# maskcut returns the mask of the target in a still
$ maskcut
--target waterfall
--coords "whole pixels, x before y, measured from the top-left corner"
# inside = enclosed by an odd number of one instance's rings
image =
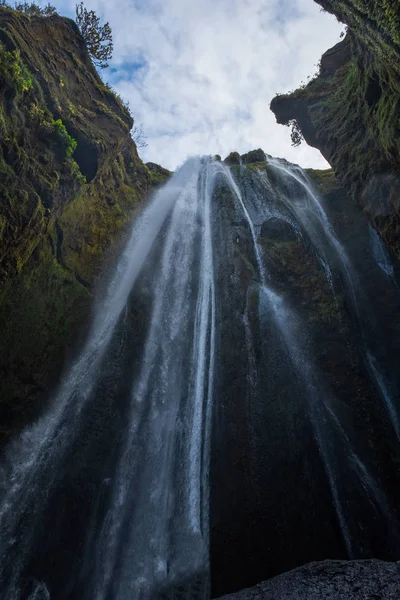
[[[329,267],[325,248],[330,247],[337,259],[345,278],[352,300],[352,305],[358,320],[363,339],[366,364],[384,403],[396,435],[400,440],[400,415],[392,400],[393,397],[398,397],[398,385],[396,381],[389,382],[388,378],[384,373],[384,367],[380,364],[368,339],[367,329],[374,329],[375,343],[380,339],[374,313],[367,296],[361,285],[357,274],[342,244],[337,237],[319,200],[316,193],[300,168],[283,166],[278,160],[274,159],[270,161],[273,167],[282,171],[304,188],[309,205],[309,210],[304,211],[304,205],[295,206],[294,209],[299,219],[308,232],[323,258],[323,262],[326,267],[328,279],[332,285],[332,275]],[[377,233],[369,226],[370,241],[374,258],[380,269],[387,275],[393,277],[393,267],[380,239]],[[316,220],[322,232],[322,236],[316,233],[312,218]],[[380,341],[379,345],[383,347],[384,343]]]
[[[272,244],[278,230],[281,239],[297,240],[300,245],[308,246],[321,266],[332,297],[332,304],[339,313],[339,297],[346,296],[348,309],[353,315],[351,326],[357,339],[358,349],[364,354],[365,362],[358,367],[381,396],[396,435],[398,430],[398,410],[396,406],[396,369],[391,372],[391,387],[385,386],[382,373],[390,366],[384,363],[385,340],[379,340],[376,310],[366,293],[344,245],[339,239],[316,191],[300,168],[272,159],[260,170],[241,167],[226,173],[226,183],[244,217],[253,247],[254,261],[259,281],[258,300],[259,312],[257,329],[252,328],[248,297],[245,304],[244,323],[248,370],[247,386],[252,389],[246,395],[252,406],[243,411],[243,418],[248,422],[252,437],[246,451],[252,458],[267,448],[281,445],[276,440],[264,438],[277,427],[265,419],[271,418],[282,421],[281,436],[285,435],[284,428],[288,428],[290,443],[300,444],[291,431],[291,416],[278,414],[271,401],[276,392],[271,381],[277,368],[271,361],[270,344],[278,350],[288,378],[293,378],[291,389],[293,405],[307,418],[324,471],[330,499],[347,558],[372,555],[371,540],[365,532],[371,522],[380,522],[384,536],[396,556],[400,541],[395,500],[388,497],[368,439],[357,432],[358,408],[345,406],[339,390],[331,389],[325,373],[319,371],[318,360],[306,323],[302,323],[300,299],[288,297],[287,282],[278,279],[276,265],[280,256],[269,252],[268,227],[271,222]],[[260,464],[255,466],[250,462],[248,467],[252,481],[252,497],[246,510],[253,511],[263,493],[267,494],[260,473]],[[381,351],[380,364],[375,361],[371,370],[368,360],[374,350]],[[275,511],[277,506],[261,499],[262,511]],[[264,477],[273,478],[271,466],[263,466]],[[262,569],[252,565],[253,579],[257,580]],[[328,555],[338,555],[331,531],[332,544]],[[346,324],[338,319],[338,329],[344,333]],[[264,455],[266,461],[275,459],[271,450]],[[254,404],[262,405],[264,397],[270,405],[255,409]],[[221,569],[226,565],[214,555],[214,560]],[[265,527],[264,535],[271,534],[272,524],[269,520],[269,529]],[[275,535],[282,537],[282,523],[276,530]],[[311,513],[318,509],[308,506],[304,509]],[[261,418],[266,429],[264,433],[260,431]],[[263,363],[255,356],[260,353],[264,358]],[[283,387],[277,391],[284,399]],[[238,579],[242,585],[248,585],[248,581]],[[293,491],[298,502],[298,489]],[[244,476],[242,485],[249,485]],[[308,483],[301,477],[304,488]],[[232,553],[231,562],[237,557]],[[281,386],[289,383],[282,380]]]
[[[384,246],[382,241],[378,234],[373,227],[369,226],[370,242],[371,248],[376,262],[381,270],[389,277],[394,277],[394,269],[393,264],[387,251]]]
[[[372,503],[392,522],[394,518],[377,483],[367,470],[357,455],[337,418],[327,403],[329,395],[313,365],[313,361],[299,342],[299,338],[304,338],[295,316],[286,305],[283,298],[266,282],[271,279],[268,270],[268,266],[262,258],[262,249],[257,238],[254,225],[251,219],[238,186],[234,181],[231,173],[227,171],[226,176],[230,186],[240,203],[251,232],[261,284],[260,291],[260,305],[263,315],[268,312],[268,318],[274,321],[284,340],[287,354],[306,389],[307,408],[322,459],[325,467],[338,520],[349,557],[353,558],[355,554],[348,519],[353,520],[352,515],[346,515],[344,508],[346,501],[342,500],[343,490],[337,480],[340,469],[335,465],[334,448],[330,447],[331,428],[329,424],[329,419],[342,437],[342,447],[350,454],[349,469],[356,467],[354,475],[359,481],[359,486],[367,486],[370,490]],[[282,197],[285,204],[296,216],[318,251],[329,283],[332,285],[332,274],[325,248],[330,246],[337,255],[351,287],[351,296],[357,310],[357,301],[355,289],[359,285],[357,277],[345,251],[335,234],[327,216],[314,191],[301,170],[295,168],[289,169],[273,158],[269,163],[275,168],[281,170],[305,189],[307,202],[298,205]],[[369,353],[367,358],[372,364],[374,377],[379,384],[395,430],[398,436],[398,419],[390,396]],[[259,196],[253,191],[253,208],[257,214],[262,206]],[[261,177],[269,190],[270,185],[265,173],[260,172]],[[271,213],[267,216],[266,211],[261,208],[265,218],[271,218]],[[297,235],[300,229],[294,225]],[[252,351],[248,350],[250,357]],[[316,226],[320,227],[319,233]]]
[[[85,577],[83,598],[149,598],[180,576],[206,575],[208,559],[208,485],[209,435],[213,386],[215,319],[215,294],[211,232],[211,199],[215,174],[213,165],[194,158],[184,165],[156,195],[134,224],[130,238],[118,263],[103,300],[99,302],[87,343],[62,384],[48,411],[39,422],[26,431],[10,450],[2,484],[4,491],[1,506],[0,579],[3,583],[3,597],[11,600],[24,594],[27,565],[32,559],[37,537],[59,486],[68,485],[67,479],[79,476],[79,470],[71,474],[65,464],[82,442],[80,438],[93,423],[87,413],[96,411],[100,385],[107,386],[107,402],[117,403],[120,387],[118,362],[126,351],[124,334],[131,291],[151,273],[148,325],[137,372],[128,386],[123,428],[114,444],[118,446],[111,473],[99,473],[98,493],[107,496],[107,506],[102,518],[92,512],[85,544],[91,562]],[[116,360],[111,382],[101,382],[108,361]],[[44,598],[45,583],[36,585],[29,598]],[[148,273],[140,280],[142,269]]]
[[[87,339],[40,419],[15,438],[5,452],[0,470],[0,582],[3,600],[113,600],[187,597],[203,599],[210,597],[210,579],[214,595],[316,558],[339,557],[395,556],[400,546],[396,504],[396,474],[386,457],[398,451],[399,419],[395,392],[397,380],[378,343],[374,343],[368,329],[379,330],[379,311],[367,297],[360,277],[317,194],[302,170],[272,158],[259,170],[243,165],[231,168],[208,157],[189,159],[152,197],[134,221],[125,246],[96,305]],[[397,438],[388,437],[389,448],[380,440],[388,434],[386,419],[376,407],[379,393]],[[342,387],[342,369],[358,397]],[[375,239],[372,253],[382,270],[382,257]],[[330,336],[331,346],[326,348],[320,332]]]

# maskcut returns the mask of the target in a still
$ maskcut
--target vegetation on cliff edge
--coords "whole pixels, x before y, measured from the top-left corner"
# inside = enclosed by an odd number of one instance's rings
[[[102,81],[94,68],[83,39],[74,23],[56,15],[44,18],[0,7],[0,328],[3,333],[0,340],[0,367],[1,375],[0,398],[0,445],[12,431],[35,415],[47,395],[49,388],[76,344],[90,313],[92,287],[114,245],[127,226],[134,212],[150,190],[169,176],[169,171],[149,169],[140,159],[130,134],[133,120],[121,101]]]
[[[349,26],[346,38],[322,56],[320,73],[307,86],[300,88],[293,93],[276,97],[271,104],[279,123],[293,125],[292,135],[298,143],[303,135],[307,142],[320,149],[335,170],[338,177],[354,199],[361,204],[387,245],[396,255],[400,256],[400,47],[400,3],[383,0],[373,3],[356,0],[345,2],[338,0],[317,0],[320,4]]]

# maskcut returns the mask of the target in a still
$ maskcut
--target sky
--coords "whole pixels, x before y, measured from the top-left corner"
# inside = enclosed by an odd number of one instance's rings
[[[295,162],[304,167],[327,168],[327,164],[319,152],[303,143],[297,149],[291,146],[289,128],[277,124],[269,106],[271,100],[276,94],[294,90],[317,71],[317,64],[322,54],[337,42],[343,27],[333,16],[323,12],[313,0],[114,0],[87,0],[84,5],[109,22],[113,32],[114,52],[110,67],[100,73],[129,105],[136,125],[142,124],[148,146],[138,150],[144,161],[151,161],[173,170],[190,155],[220,154],[223,158],[232,151],[244,152],[261,147],[266,153]],[[76,0],[52,0],[60,14],[74,17]]]

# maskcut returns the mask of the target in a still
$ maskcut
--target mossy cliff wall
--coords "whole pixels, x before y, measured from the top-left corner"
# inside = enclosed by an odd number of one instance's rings
[[[322,56],[320,74],[305,87],[273,99],[271,107],[279,123],[288,124],[292,119],[296,121],[307,143],[319,149],[334,169],[338,178],[350,194],[363,208],[387,245],[395,255],[400,256],[400,25],[400,1],[378,0],[372,3],[365,0],[316,0],[324,9],[334,14],[349,27],[345,38]]]
[[[0,8],[0,377],[0,444],[17,428],[36,414],[65,361],[90,313],[93,285],[104,263],[105,255],[121,235],[134,211],[152,187],[169,174],[163,169],[148,168],[140,159],[130,133],[133,121],[128,111],[110,89],[103,83],[92,64],[84,42],[74,22],[61,17],[31,18],[7,8]]]

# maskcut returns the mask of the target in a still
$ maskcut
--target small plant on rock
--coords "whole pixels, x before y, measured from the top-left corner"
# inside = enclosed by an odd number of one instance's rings
[[[296,120],[292,120],[287,123],[287,125],[292,128],[290,133],[291,139],[291,145],[295,147],[299,146],[304,140],[304,138],[301,130]]]
[[[11,52],[6,49],[0,41],[0,80],[3,79],[12,84],[18,93],[24,93],[31,89],[33,85],[32,77],[29,71],[23,62],[21,58],[19,50]]]
[[[71,157],[77,146],[77,142],[68,132],[64,124],[61,119],[57,119],[59,120],[54,121],[53,126],[55,132],[61,137],[64,142],[66,150],[66,156]]]

